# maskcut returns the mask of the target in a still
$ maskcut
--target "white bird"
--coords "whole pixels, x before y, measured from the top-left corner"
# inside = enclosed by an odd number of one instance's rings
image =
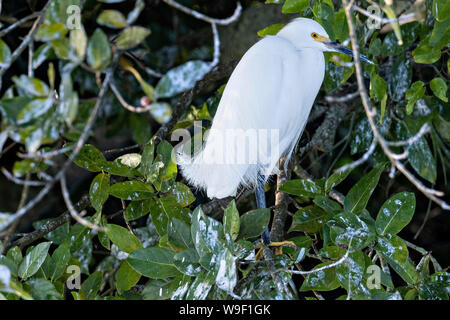
[[[324,79],[325,65],[323,51],[334,51],[352,55],[351,50],[330,40],[328,34],[320,24],[313,20],[305,18],[298,18],[289,23],[274,36],[266,36],[250,48],[242,58],[233,72],[222,95],[210,132],[200,152],[191,157],[185,154],[178,154],[178,160],[182,173],[190,184],[206,191],[209,198],[222,198],[235,195],[239,187],[255,187],[258,207],[265,207],[264,185],[271,173],[276,173],[279,159],[284,155],[287,163],[305,127],[312,105]],[[242,137],[249,138],[249,132],[264,132],[268,135],[258,135],[258,143],[245,143],[244,150],[246,154],[244,161],[229,161],[242,146]],[[229,132],[240,133],[241,137],[224,142]],[[270,140],[271,132],[279,133],[275,143]],[[372,63],[367,57],[361,55],[361,60]],[[265,142],[268,148],[257,148]]]

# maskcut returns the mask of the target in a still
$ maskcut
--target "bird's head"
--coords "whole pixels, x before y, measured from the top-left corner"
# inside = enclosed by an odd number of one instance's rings
[[[322,52],[328,51],[335,52],[339,52],[350,56],[354,56],[352,50],[336,42],[331,41],[325,29],[317,22],[311,19],[305,18],[297,18],[288,24],[276,35],[282,37],[290,41],[299,49],[311,48],[316,49]],[[373,64],[373,62],[360,53],[360,60]]]

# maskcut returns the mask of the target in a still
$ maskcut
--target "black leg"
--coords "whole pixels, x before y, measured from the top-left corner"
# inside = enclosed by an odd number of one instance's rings
[[[264,188],[264,183],[263,181],[259,181],[256,186],[255,189],[255,193],[257,205],[258,208],[266,208],[266,202]],[[267,227],[262,236],[263,241],[266,246],[270,243],[270,238],[269,227],[268,229]]]

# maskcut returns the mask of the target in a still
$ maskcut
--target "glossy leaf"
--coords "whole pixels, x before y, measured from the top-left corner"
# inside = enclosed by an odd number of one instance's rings
[[[414,193],[408,192],[402,192],[395,195],[386,201],[380,209],[376,221],[376,230],[379,235],[392,234],[396,234],[402,230],[411,220],[414,214],[416,202]]]

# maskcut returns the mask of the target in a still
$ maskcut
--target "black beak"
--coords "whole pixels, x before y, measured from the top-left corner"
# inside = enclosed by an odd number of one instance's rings
[[[353,57],[353,51],[350,49],[336,42],[332,41],[328,42],[324,42],[325,45],[333,51],[339,52],[350,56]],[[360,53],[359,58],[363,61],[371,64],[375,64],[370,59],[365,56],[361,54]]]

